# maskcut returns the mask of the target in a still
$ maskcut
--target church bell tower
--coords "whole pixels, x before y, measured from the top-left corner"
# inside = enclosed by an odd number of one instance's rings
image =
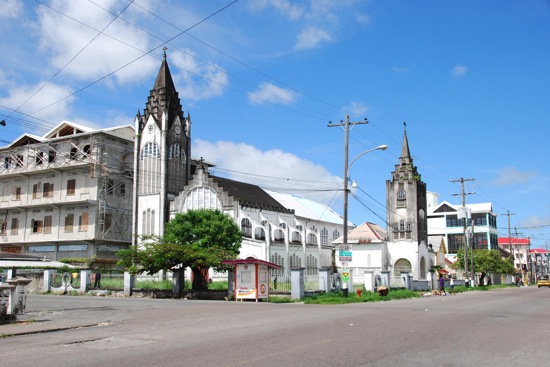
[[[183,188],[190,178],[191,166],[191,121],[189,113],[186,118],[167,63],[165,47],[162,62],[153,88],[150,92],[143,114],[138,110],[135,120],[136,136],[135,140],[134,183],[134,229],[135,237],[154,235],[162,235],[166,223],[169,219],[169,210],[170,202]]]
[[[417,168],[413,163],[410,153],[406,128],[406,123],[404,123],[404,132],[401,155],[399,161],[391,175],[391,180],[386,180],[386,200],[388,231],[388,241],[393,243],[402,242],[410,242],[411,245],[416,244],[427,243],[427,225],[426,210],[427,206],[426,197],[426,185],[422,180]]]

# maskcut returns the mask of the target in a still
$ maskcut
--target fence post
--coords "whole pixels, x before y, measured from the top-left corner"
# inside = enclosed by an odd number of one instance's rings
[[[44,269],[43,280],[43,290],[46,294],[47,293],[51,292],[51,286],[53,270],[49,269],[45,270]]]
[[[87,290],[89,283],[90,285],[91,274],[91,270],[81,270],[80,273],[80,291],[81,293],[85,293]]]
[[[405,289],[410,290],[411,288],[409,273],[407,272],[401,272],[401,278],[403,282],[403,285]]]
[[[319,286],[320,290],[325,291],[323,292],[329,293],[331,290],[330,273],[331,269],[322,268],[324,269],[319,269]]]
[[[301,300],[304,296],[304,268],[292,268],[291,271],[291,300]]]
[[[6,280],[12,279],[16,277],[17,275],[17,269],[15,268],[10,268],[8,269],[7,270],[7,275]]]
[[[185,279],[185,269],[181,269],[173,272],[172,275],[172,283],[173,285],[172,290],[172,296],[175,298],[181,298],[183,294]]]
[[[132,294],[132,289],[134,285],[134,277],[127,271],[125,271],[124,274],[124,295],[127,296],[131,296]]]
[[[389,288],[391,288],[390,279],[390,272],[388,271],[381,271],[380,277],[381,279],[381,283],[383,283],[379,285],[385,286]]]
[[[364,273],[364,281],[365,285],[364,286],[366,291],[374,292],[374,272],[372,271],[368,271]]]

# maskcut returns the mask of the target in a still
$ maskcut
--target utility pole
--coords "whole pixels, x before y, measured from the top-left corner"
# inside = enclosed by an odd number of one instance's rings
[[[339,123],[333,123],[329,121],[328,127],[344,127],[345,140],[344,145],[344,209],[343,232],[343,244],[347,244],[348,234],[348,193],[348,176],[349,143],[349,130],[350,126],[352,126],[369,123],[367,118],[365,118],[364,121],[352,122],[349,121],[349,115],[346,115],[346,119],[345,122],[341,120]]]
[[[345,140],[344,145],[344,202],[343,235],[343,245],[346,246],[348,242],[348,180],[349,168],[348,163],[349,155],[349,127],[352,126],[362,124],[366,124],[369,122],[365,117],[364,121],[354,122],[349,122],[349,115],[346,115],[346,119],[345,122],[341,120],[337,125],[329,121],[328,127],[344,127]],[[342,279],[343,293],[344,297],[348,297],[349,268],[349,262],[342,263]],[[336,255],[334,252],[333,258],[334,264]]]
[[[454,183],[457,182],[461,182],[461,194],[451,194],[454,196],[461,195],[462,199],[462,203],[463,227],[463,237],[464,241],[463,245],[464,255],[464,272],[468,279],[468,244],[466,231],[467,225],[467,213],[466,209],[465,196],[468,195],[475,194],[475,192],[470,192],[466,193],[464,187],[464,183],[468,181],[474,181],[474,178],[465,179],[461,177],[459,180],[450,180]],[[466,287],[469,287],[469,281],[467,278],[465,282]],[[473,238],[473,232],[472,235]]]
[[[513,215],[517,215],[514,213],[510,213],[509,209],[508,211],[507,209],[507,213],[501,215],[507,215],[508,227],[509,248],[510,254],[510,260],[514,266],[514,258],[512,250],[512,239],[511,235],[510,216]]]

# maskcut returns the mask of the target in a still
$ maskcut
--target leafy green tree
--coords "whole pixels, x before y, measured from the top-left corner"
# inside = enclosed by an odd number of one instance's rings
[[[124,265],[134,274],[145,272],[152,273],[167,269],[177,271],[190,267],[193,273],[193,281],[192,286],[193,290],[204,290],[208,288],[208,269],[213,268],[217,270],[223,269],[222,260],[227,259],[233,259],[238,256],[242,240],[242,233],[239,227],[232,218],[218,210],[202,209],[188,211],[183,214],[177,214],[165,227],[164,236],[152,238],[140,248],[132,248],[118,253],[121,258],[120,264]]]
[[[474,260],[474,272],[480,273],[480,285],[484,285],[484,279],[486,275],[491,273],[512,274],[516,271],[513,265],[507,260],[502,258],[498,250],[476,250],[473,252]],[[464,251],[459,251],[457,254],[457,260],[454,265],[454,269],[464,269]],[[471,264],[472,251],[470,249],[468,256],[469,267]]]

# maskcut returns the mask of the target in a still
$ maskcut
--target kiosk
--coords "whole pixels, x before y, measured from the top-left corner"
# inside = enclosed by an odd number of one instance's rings
[[[270,268],[280,268],[280,266],[269,262],[248,257],[247,259],[224,260],[221,262],[225,265],[230,265],[234,267],[234,290],[235,300],[251,299],[257,301],[260,299],[268,299],[270,282],[269,271]]]

